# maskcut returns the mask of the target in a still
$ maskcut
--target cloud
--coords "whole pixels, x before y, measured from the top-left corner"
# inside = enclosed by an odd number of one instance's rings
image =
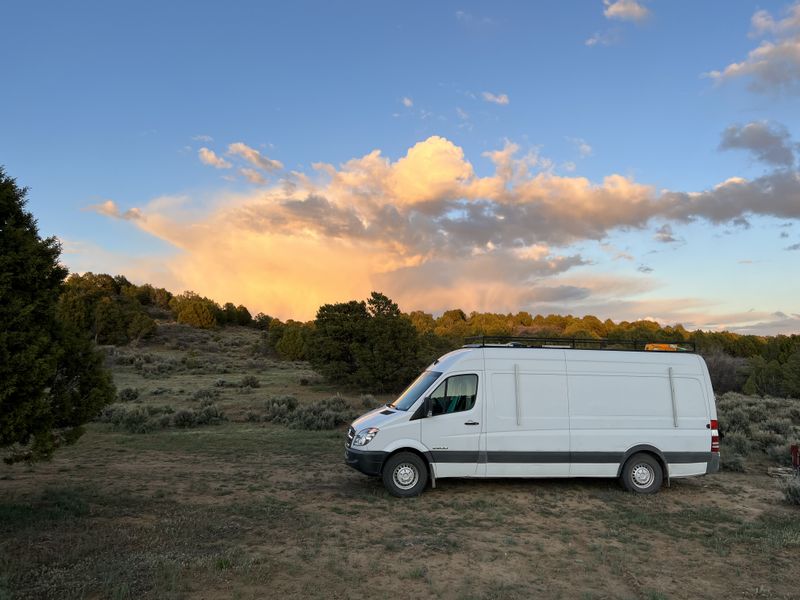
[[[236,155],[240,156],[257,168],[261,169],[268,172],[275,171],[283,169],[283,164],[279,161],[271,159],[263,155],[257,150],[241,142],[237,142],[229,145],[227,154],[232,155]]]
[[[616,44],[620,41],[620,32],[616,29],[611,29],[611,30],[596,32],[584,42],[585,45],[591,47],[598,45],[604,46],[608,46]]]
[[[241,175],[245,177],[250,183],[257,184],[264,184],[266,181],[264,177],[257,171],[253,169],[247,168],[241,168],[239,171]]]
[[[672,227],[668,224],[664,224],[656,230],[654,238],[658,241],[664,243],[674,243],[682,241],[674,237]]]
[[[785,170],[777,170],[751,181],[733,177],[711,189],[700,192],[665,192],[660,197],[660,213],[664,216],[680,222],[688,222],[699,218],[703,218],[714,224],[730,223],[750,215],[758,215],[794,219],[800,218],[800,175],[797,171]]]
[[[218,156],[215,152],[203,146],[198,152],[198,155],[201,162],[219,169],[227,169],[232,167],[231,163]]]
[[[643,273],[648,274],[654,271],[655,270],[651,267],[647,265],[642,264],[637,267],[637,271]]]
[[[726,327],[731,331],[745,335],[766,335],[795,334],[800,333],[800,315],[797,314],[787,315],[779,310],[774,313],[766,315],[762,313],[757,313],[761,320],[755,320],[751,314],[748,322],[744,324],[732,323]]]
[[[409,97],[403,97],[401,101],[403,105],[407,108],[411,108],[414,104],[412,99]]]
[[[438,310],[457,306],[471,310],[555,310],[592,312],[594,306],[616,312],[615,302],[627,302],[656,285],[656,278],[639,275],[633,280],[592,278],[586,271],[590,262],[575,245],[590,240],[604,241],[616,231],[645,229],[658,220],[661,241],[676,240],[671,227],[699,219],[723,226],[756,214],[792,220],[800,218],[800,176],[794,171],[781,168],[751,181],[735,177],[700,192],[660,191],[631,177],[613,173],[596,182],[583,177],[558,175],[534,147],[526,152],[511,141],[485,154],[495,167],[485,176],[478,175],[461,147],[444,137],[432,136],[410,147],[404,155],[392,160],[377,149],[338,165],[316,162],[310,172],[289,172],[280,180],[243,194],[220,193],[212,205],[199,212],[188,198],[161,198],[143,206],[131,223],[174,247],[178,253],[164,264],[181,289],[192,289],[216,299],[235,297],[253,309],[284,317],[310,318],[321,303],[365,297],[373,289],[381,289],[408,309]],[[641,314],[671,315],[665,306],[640,305]],[[114,204],[94,209],[120,219],[120,210]]]
[[[611,19],[640,22],[644,20],[649,16],[650,12],[642,3],[636,0],[604,0],[605,9],[604,14],[606,18]]]
[[[800,30],[800,2],[796,2],[786,10],[786,17],[776,21],[768,11],[764,10],[759,10],[752,16],[751,21],[752,30],[751,35],[755,37],[761,36],[765,34],[784,34],[796,30]]]
[[[458,10],[455,14],[456,20],[464,25],[473,26],[490,26],[496,24],[495,20],[489,17],[479,17],[462,10]]]
[[[509,97],[505,94],[495,94],[491,92],[485,91],[482,94],[483,99],[488,102],[494,103],[500,105],[509,105]]]
[[[575,145],[581,158],[585,158],[592,155],[593,150],[591,146],[584,139],[580,138],[567,137],[566,140]]]
[[[720,150],[737,149],[743,149],[749,151],[756,159],[769,164],[778,166],[789,167],[793,165],[795,160],[794,148],[787,130],[783,125],[762,121],[758,121],[743,125],[732,125],[725,129],[719,146]]]
[[[785,248],[785,250],[790,251],[795,251],[800,250],[800,243],[796,243]]]
[[[751,19],[752,29],[751,36],[772,35],[775,39],[762,41],[759,46],[750,51],[744,61],[731,63],[722,70],[715,70],[705,74],[719,84],[739,77],[749,79],[749,88],[755,92],[788,93],[794,94],[800,92],[800,2],[795,2],[788,10],[785,19],[776,20],[766,11],[758,10]]]
[[[202,135],[196,135],[191,138],[194,141],[198,141],[207,143],[213,141],[213,140],[212,136],[200,134]]]
[[[456,107],[455,111],[460,120],[465,120],[465,121],[469,119],[469,115],[466,111],[459,107]]]
[[[101,203],[87,206],[83,210],[95,212],[104,216],[124,220],[134,220],[142,218],[141,211],[137,208],[132,208],[126,211],[122,212],[113,200],[107,200]]]

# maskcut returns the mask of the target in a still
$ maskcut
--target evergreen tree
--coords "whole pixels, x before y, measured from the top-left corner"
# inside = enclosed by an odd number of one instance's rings
[[[57,305],[67,271],[59,262],[60,246],[54,237],[41,239],[34,217],[25,210],[26,192],[0,168],[0,448],[7,449],[6,461],[47,458],[60,443],[71,443],[80,436],[82,423],[95,415],[102,406],[113,399],[114,389],[109,376],[102,366],[102,360],[86,336],[78,329],[61,323],[57,318]]]
[[[782,366],[783,376],[783,390],[785,395],[789,397],[800,398],[800,351],[789,356],[787,360]]]
[[[319,308],[314,322],[315,330],[312,341],[309,345],[309,360],[316,371],[331,381],[338,383],[353,383],[353,375],[358,368],[354,351],[365,341],[367,334],[367,325],[370,318],[365,302],[354,300],[346,303],[326,304]]]
[[[373,292],[366,304],[370,318],[366,324],[366,335],[363,341],[353,349],[357,367],[353,377],[353,383],[366,389],[380,392],[389,391],[398,391],[408,384],[418,373],[421,367],[418,356],[420,348],[419,337],[409,318],[402,315],[397,305],[381,293]]]

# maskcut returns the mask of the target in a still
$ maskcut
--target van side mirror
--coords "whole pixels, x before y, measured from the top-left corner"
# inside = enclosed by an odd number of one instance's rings
[[[432,417],[432,402],[430,396],[426,396],[423,401],[423,413],[426,418]]]

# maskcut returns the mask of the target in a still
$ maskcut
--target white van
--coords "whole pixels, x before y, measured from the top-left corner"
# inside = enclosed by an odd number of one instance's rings
[[[619,477],[627,490],[644,494],[657,492],[665,479],[715,473],[719,468],[719,440],[715,400],[706,364],[701,356],[670,344],[647,345],[656,351],[625,351],[598,344],[598,349],[578,349],[573,340],[559,341],[568,347],[543,344],[533,348],[530,341],[493,342],[483,340],[446,354],[431,365],[396,400],[355,420],[348,431],[345,458],[346,464],[370,476],[381,476],[388,491],[397,496],[413,496],[421,493],[428,483],[447,477]]]

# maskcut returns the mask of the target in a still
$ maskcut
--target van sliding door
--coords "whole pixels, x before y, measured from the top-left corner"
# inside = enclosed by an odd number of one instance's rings
[[[536,350],[536,359],[508,358],[508,354],[494,360],[486,350],[486,366],[488,385],[486,447],[487,477],[565,477],[569,475],[569,416],[564,352],[560,350]]]

